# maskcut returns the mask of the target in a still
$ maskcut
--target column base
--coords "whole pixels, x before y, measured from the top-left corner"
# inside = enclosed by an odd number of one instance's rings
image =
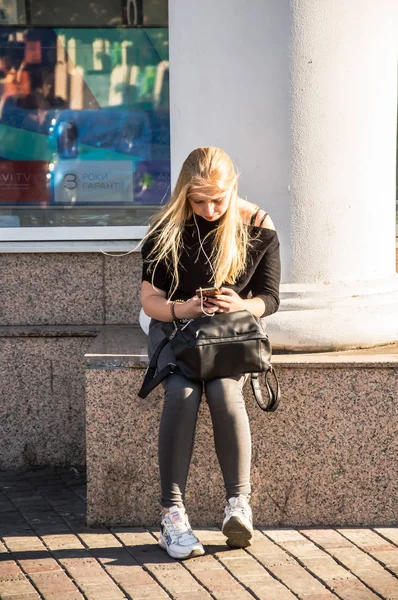
[[[398,341],[398,274],[385,279],[368,282],[360,282],[333,284],[285,284],[281,286],[281,305],[279,311],[267,318],[267,329],[274,349],[290,351],[311,352],[342,350],[369,347],[392,343]]]

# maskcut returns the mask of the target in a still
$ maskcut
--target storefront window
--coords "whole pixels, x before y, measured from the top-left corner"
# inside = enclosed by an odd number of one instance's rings
[[[168,19],[167,0],[69,0],[65,2],[58,0],[2,0],[0,7],[0,25],[19,25],[56,27],[61,26],[98,27],[102,26],[117,27],[125,25],[130,26],[167,27]]]
[[[167,13],[167,0],[125,0],[118,3],[113,0],[90,2],[35,0],[21,2],[7,0],[0,13],[0,239],[40,239],[42,228],[58,228],[55,239],[68,239],[69,228],[79,228],[78,237],[83,240],[87,226],[96,230],[94,237],[111,237],[117,229],[121,237],[130,237],[134,227],[145,225],[149,217],[167,197],[170,189],[169,80]]]

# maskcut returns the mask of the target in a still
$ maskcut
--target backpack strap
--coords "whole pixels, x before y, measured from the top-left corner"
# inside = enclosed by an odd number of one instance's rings
[[[143,399],[147,397],[149,393],[163,381],[167,377],[171,374],[178,371],[178,369],[174,363],[170,363],[158,372],[157,369],[157,364],[159,356],[164,347],[170,342],[166,337],[157,346],[145,374],[143,383],[138,393],[138,397]]]
[[[274,412],[278,407],[280,400],[280,391],[279,382],[275,372],[271,365],[270,368],[265,374],[265,381],[269,398],[269,400],[267,404],[264,403],[262,396],[258,373],[251,373],[251,385],[254,396],[257,403],[259,407],[263,410],[267,412]],[[274,378],[275,383],[276,391],[273,390],[270,385],[268,379],[270,373]]]

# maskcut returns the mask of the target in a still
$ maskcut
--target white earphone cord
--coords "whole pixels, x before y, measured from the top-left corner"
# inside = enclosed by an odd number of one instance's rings
[[[210,267],[213,276],[214,286],[216,288],[216,279],[214,270],[210,260],[205,250],[204,249],[203,244],[201,238],[199,227],[197,222],[195,213],[193,213],[194,220],[196,227],[198,236],[199,244],[199,249],[197,258],[195,264],[199,258],[201,249]],[[209,313],[204,309],[203,300],[203,291],[201,287],[199,289],[200,291],[201,309],[203,313],[207,316],[213,317],[215,313]]]
[[[204,315],[211,317],[213,317],[215,313],[210,313],[206,312],[206,311],[203,304],[203,291],[201,287],[199,288],[200,292],[201,308],[201,309]]]

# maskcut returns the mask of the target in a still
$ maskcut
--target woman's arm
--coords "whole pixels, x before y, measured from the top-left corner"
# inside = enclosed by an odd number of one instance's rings
[[[147,281],[142,281],[141,290],[141,303],[145,313],[148,316],[165,322],[172,321],[170,308],[170,304],[166,298],[166,292],[153,287],[154,286]]]
[[[263,299],[255,297],[256,298],[247,299],[243,300],[244,305],[244,309],[250,312],[255,316],[257,317],[261,317],[264,315],[265,309],[265,304]]]
[[[278,310],[280,303],[279,291],[281,275],[280,252],[280,246],[278,237],[276,231],[274,236],[251,278],[250,285],[251,291],[253,296],[252,300],[262,300],[266,309],[261,316],[267,316],[273,314]]]

